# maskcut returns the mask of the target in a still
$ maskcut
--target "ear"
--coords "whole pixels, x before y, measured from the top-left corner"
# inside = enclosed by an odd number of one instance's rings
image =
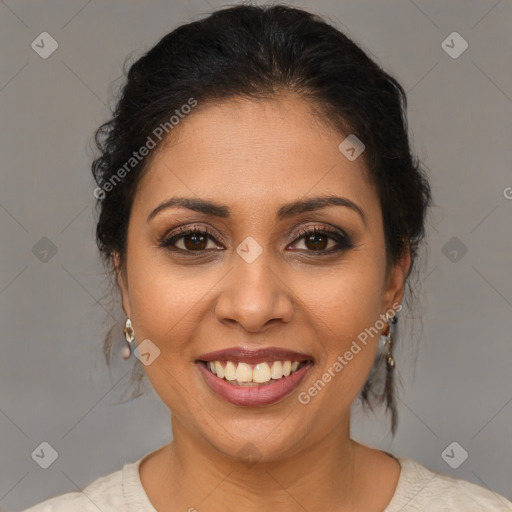
[[[409,245],[407,245],[401,257],[393,266],[389,268],[385,288],[383,294],[383,306],[386,310],[391,308],[393,304],[401,304],[403,299],[405,288],[405,283],[411,267],[411,258]]]
[[[121,293],[122,303],[122,307],[124,312],[128,318],[131,316],[131,310],[129,296],[129,291],[126,272],[124,268],[121,264],[119,254],[115,251],[112,256],[116,278],[116,281],[120,289]]]

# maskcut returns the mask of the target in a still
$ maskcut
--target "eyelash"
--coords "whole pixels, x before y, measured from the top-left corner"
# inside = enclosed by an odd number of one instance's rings
[[[335,230],[325,227],[319,227],[315,226],[308,228],[301,228],[296,237],[292,243],[295,243],[306,236],[317,234],[325,235],[337,243],[336,247],[322,251],[308,250],[305,252],[314,253],[317,255],[327,255],[352,249],[355,247],[350,237],[342,234]],[[181,249],[173,246],[178,240],[187,236],[195,234],[205,235],[210,239],[217,243],[215,236],[206,228],[198,228],[194,226],[193,228],[183,227],[185,228],[178,228],[177,233],[173,234],[169,238],[166,233],[159,239],[159,246],[174,252],[180,252],[188,255],[195,256],[189,253],[205,253],[213,249],[206,249],[194,251]]]

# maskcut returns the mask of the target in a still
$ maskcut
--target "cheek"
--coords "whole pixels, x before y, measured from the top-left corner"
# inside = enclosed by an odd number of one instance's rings
[[[162,259],[161,254],[156,258],[156,253],[161,250],[150,248],[150,252],[144,251],[137,252],[133,251],[130,266],[130,298],[134,313],[133,320],[139,327],[142,336],[158,340],[166,349],[170,347],[177,348],[183,336],[178,336],[179,332],[197,327],[197,314],[201,309],[218,278],[217,274],[196,268],[183,266],[179,267]]]
[[[314,310],[315,316],[335,333],[341,335],[341,339],[356,335],[370,325],[374,324],[380,315],[381,299],[380,292],[382,288],[383,278],[382,269],[372,261],[368,261],[364,264],[355,263],[327,274],[318,275],[312,280],[307,292],[302,295],[302,299],[305,305]]]
[[[353,265],[316,281],[317,287],[311,287],[309,293],[303,296],[304,303],[310,308],[317,338],[325,352],[318,370],[321,379],[331,383],[325,386],[330,388],[332,398],[340,403],[340,407],[344,407],[346,401],[353,400],[364,383],[374,362],[383,325],[380,320],[381,310],[381,298],[379,293],[382,287],[383,272],[380,266],[368,263],[364,265]],[[339,398],[339,393],[343,394],[345,398]]]

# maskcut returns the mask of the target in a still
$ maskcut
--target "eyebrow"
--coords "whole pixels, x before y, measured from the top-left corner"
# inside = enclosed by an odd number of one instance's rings
[[[276,215],[277,220],[283,220],[303,213],[310,212],[326,208],[330,206],[339,206],[346,207],[357,213],[361,218],[365,226],[367,226],[367,220],[366,215],[363,209],[355,203],[347,198],[332,195],[309,198],[305,200],[299,200],[282,205],[279,209]],[[230,209],[226,206],[217,204],[211,201],[200,199],[180,197],[175,197],[164,201],[158,206],[148,215],[147,223],[160,212],[166,209],[174,207],[182,207],[211,216],[223,218],[230,218]]]

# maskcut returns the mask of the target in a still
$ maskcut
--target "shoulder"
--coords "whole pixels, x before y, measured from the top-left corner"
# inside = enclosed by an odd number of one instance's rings
[[[398,484],[394,495],[385,512],[405,512],[423,510],[453,512],[480,512],[484,510],[488,512],[512,512],[512,503],[506,498],[488,489],[462,479],[458,479],[430,470],[414,460],[407,457],[397,457],[402,467]]]
[[[23,511],[24,512],[68,512],[71,510],[79,510],[85,512],[98,512],[98,510],[105,512],[109,511],[120,510],[118,507],[124,504],[123,485],[123,468],[107,475],[99,477],[81,491],[71,492],[51,498]]]

